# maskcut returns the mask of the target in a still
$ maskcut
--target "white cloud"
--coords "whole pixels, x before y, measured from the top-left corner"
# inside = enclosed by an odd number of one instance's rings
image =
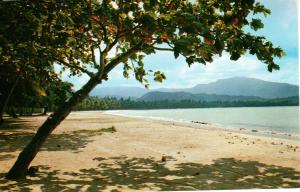
[[[158,57],[162,60],[163,64],[166,59],[166,65],[162,65],[162,62],[152,66],[152,69],[159,69],[163,67],[168,79],[162,83],[158,83],[151,80],[149,76],[150,84],[150,89],[161,88],[159,87],[178,88],[185,88],[194,86],[200,84],[212,82],[221,79],[240,76],[256,78],[276,82],[285,82],[293,84],[298,84],[298,59],[286,58],[279,62],[282,70],[271,73],[267,72],[267,66],[261,62],[255,57],[250,55],[243,56],[237,61],[231,61],[229,54],[225,54],[221,57],[216,57],[213,63],[210,63],[205,66],[201,64],[195,64],[190,67],[186,64],[183,58],[179,58],[179,60],[170,60],[166,54],[164,58]],[[109,80],[104,82],[101,86],[134,86],[143,87],[143,85],[137,81],[132,75],[130,79],[125,79],[123,76],[122,64],[114,69],[112,71],[109,75]],[[74,77],[70,78],[64,73],[63,78],[73,83],[76,89],[79,89],[90,78],[86,75],[79,77]]]
[[[281,65],[281,70],[271,73],[267,71],[267,65],[259,61],[256,57],[249,55],[242,57],[237,61],[230,60],[230,56],[227,54],[223,56],[216,58],[213,63],[210,63],[205,66],[201,64],[195,64],[188,68],[186,64],[182,63],[176,67],[167,71],[167,81],[161,86],[168,87],[183,87],[191,87],[201,83],[208,83],[216,80],[221,79],[240,76],[257,78],[270,81],[283,82],[297,84],[298,80],[297,59],[287,59],[280,61]]]

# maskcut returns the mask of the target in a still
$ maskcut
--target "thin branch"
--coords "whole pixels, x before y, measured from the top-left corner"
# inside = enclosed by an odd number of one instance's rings
[[[126,52],[117,57],[109,62],[106,66],[104,70],[104,74],[107,74],[115,67],[125,59],[129,57],[133,54],[139,51],[144,43],[144,40],[142,40],[134,46],[132,47]]]
[[[106,58],[106,52],[100,52],[100,68],[103,69],[106,64],[105,56]]]
[[[110,44],[108,44],[104,51],[108,53],[117,43],[120,38],[124,36],[125,36],[126,32],[125,34],[123,30],[122,32],[121,29],[119,19],[119,15],[116,27],[117,25],[117,31],[114,41]],[[133,29],[134,30],[133,28],[131,31],[131,33]]]
[[[92,61],[95,68],[99,67],[98,66],[98,65],[96,61],[95,54],[93,46],[90,47],[90,48],[92,56]],[[90,0],[87,2],[88,6],[88,10],[90,17],[91,18],[93,14],[92,4],[92,0]],[[93,32],[93,26],[91,20],[89,20],[89,27]]]
[[[155,46],[152,47],[156,50],[165,51],[169,51],[173,52],[173,49],[169,48],[153,47]]]
[[[108,44],[104,51],[104,52],[108,53],[117,43],[119,39],[119,33],[117,33],[115,38],[113,42],[110,44]]]
[[[109,41],[107,32],[105,27],[104,24],[98,21],[98,22],[100,25],[102,29],[104,34],[102,35],[104,35],[104,39],[106,44],[109,44]]]
[[[103,51],[102,52],[100,47],[99,46],[100,56],[100,65],[98,70],[98,74],[97,74],[99,78],[102,78],[104,73],[106,62],[106,58],[105,60],[107,53]]]
[[[129,32],[130,33],[131,33],[135,30],[141,27],[142,25],[143,24],[138,24],[138,25],[130,29],[126,30],[120,31],[120,36],[124,36],[125,34]]]
[[[166,42],[169,46],[170,47],[173,49],[174,49],[174,46],[171,45],[170,42]]]
[[[92,60],[95,68],[99,67],[98,66],[98,65],[95,58],[95,54],[93,46],[92,45],[90,49],[91,49],[92,56]]]
[[[95,74],[89,71],[88,70],[81,67],[80,66],[72,65],[65,61],[61,60],[58,61],[58,62],[68,67],[76,69],[90,76],[91,77],[95,76]]]

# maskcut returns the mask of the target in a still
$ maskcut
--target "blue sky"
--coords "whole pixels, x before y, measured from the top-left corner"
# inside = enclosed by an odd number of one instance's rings
[[[264,0],[261,2],[273,12],[266,18],[260,16],[263,20],[265,27],[257,32],[252,32],[255,34],[262,35],[273,42],[277,46],[283,48],[287,55],[283,58],[277,61],[281,68],[280,71],[276,71],[272,73],[268,72],[265,64],[261,63],[253,55],[246,55],[242,57],[237,61],[231,61],[228,54],[223,54],[222,57],[216,56],[213,62],[205,66],[201,64],[194,64],[189,68],[182,57],[175,59],[172,53],[166,52],[159,52],[154,55],[147,56],[145,59],[145,64],[147,69],[160,70],[166,74],[167,80],[162,83],[158,83],[151,81],[150,89],[163,87],[174,88],[182,88],[191,87],[201,83],[208,83],[220,79],[241,76],[257,78],[270,81],[279,82],[284,82],[294,84],[299,84],[298,61],[298,11],[297,0]],[[129,79],[122,78],[122,66],[119,66],[112,71],[109,76],[109,80],[101,85],[100,86],[131,86],[144,87],[140,83],[135,80],[133,76]],[[87,80],[87,76],[68,78],[65,75],[64,79],[73,83],[76,89],[80,88]]]

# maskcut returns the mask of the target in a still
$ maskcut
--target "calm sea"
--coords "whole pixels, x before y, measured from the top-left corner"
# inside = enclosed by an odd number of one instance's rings
[[[184,122],[188,122],[195,121],[208,123],[226,128],[238,129],[242,128],[263,131],[277,132],[284,133],[300,133],[299,122],[299,106],[290,106],[288,107],[250,107],[228,108],[208,108],[186,109],[171,109],[149,110],[125,110],[109,111],[109,113],[130,116],[153,118],[158,119],[179,121]]]

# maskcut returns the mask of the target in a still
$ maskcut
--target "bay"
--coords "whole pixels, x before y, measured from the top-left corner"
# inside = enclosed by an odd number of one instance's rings
[[[239,129],[243,128],[248,129],[253,129],[263,131],[270,131],[288,133],[300,133],[299,124],[299,106],[286,106],[282,107],[244,107],[222,108],[204,108],[182,109],[170,109],[148,110],[122,110],[110,111],[110,113],[128,116],[143,117],[159,119],[178,121],[189,122],[197,122],[213,124],[228,128],[229,127],[233,129]]]

